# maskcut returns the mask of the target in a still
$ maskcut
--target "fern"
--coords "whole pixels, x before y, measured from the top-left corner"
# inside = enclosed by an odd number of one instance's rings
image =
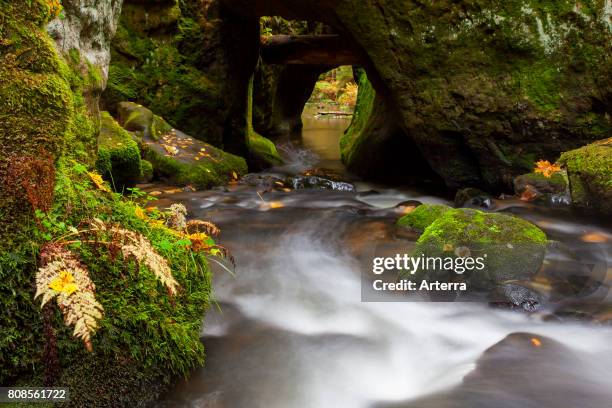
[[[36,278],[36,291],[35,298],[42,296],[42,307],[54,298],[64,316],[65,325],[74,327],[73,336],[82,340],[88,351],[92,351],[91,337],[98,328],[97,321],[103,317],[103,306],[95,299],[95,286],[89,276],[87,268],[81,264],[76,255],[67,249],[57,244],[46,244],[41,251],[41,260],[44,265],[38,271]]]

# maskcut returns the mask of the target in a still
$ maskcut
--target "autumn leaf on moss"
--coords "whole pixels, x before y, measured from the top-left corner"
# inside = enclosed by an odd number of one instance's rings
[[[191,249],[196,252],[207,251],[214,243],[209,236],[204,233],[198,232],[199,233],[190,234],[185,237],[191,242]]]
[[[561,171],[561,167],[559,165],[553,164],[546,160],[541,160],[536,162],[536,166],[534,170],[535,173],[541,173],[544,177],[549,178],[553,175]]]
[[[106,192],[111,192],[110,188],[108,187],[100,175],[94,172],[89,172],[87,173],[91,180],[98,190]]]
[[[63,293],[69,296],[78,290],[78,286],[74,282],[74,276],[68,271],[65,270],[60,272],[58,276],[52,280],[49,284],[49,288],[57,292]]]
[[[60,16],[63,9],[63,7],[60,0],[46,0],[46,3],[49,8],[51,18],[56,18]]]

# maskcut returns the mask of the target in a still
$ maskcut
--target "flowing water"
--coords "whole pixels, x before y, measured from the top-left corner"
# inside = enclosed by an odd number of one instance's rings
[[[159,403],[159,407],[181,407],[354,408],[380,406],[423,407],[535,407],[602,408],[612,405],[612,328],[582,321],[544,321],[536,316],[491,308],[481,303],[361,302],[360,255],[373,245],[390,244],[407,253],[414,240],[395,237],[393,224],[399,215],[394,205],[407,200],[445,203],[445,199],[405,189],[392,189],[357,182],[358,192],[307,190],[258,194],[256,187],[238,186],[211,191],[175,194],[168,199],[185,203],[193,217],[212,220],[222,228],[220,242],[234,253],[238,266],[234,276],[215,267],[214,289],[218,307],[208,311],[202,335],[207,352],[206,366],[194,371],[190,378],[175,385]],[[342,119],[307,117],[301,146],[287,145],[283,150],[290,163],[275,173],[297,173],[315,165],[341,170],[337,140],[348,122]],[[610,257],[610,230],[593,220],[575,219],[565,212],[540,211],[508,200],[504,206],[542,226],[551,237],[571,243],[588,233],[599,238],[605,257]],[[483,360],[483,352],[513,333],[530,333],[512,336],[488,352]],[[543,342],[537,348],[528,342],[536,335]],[[368,193],[374,187],[380,194]]]

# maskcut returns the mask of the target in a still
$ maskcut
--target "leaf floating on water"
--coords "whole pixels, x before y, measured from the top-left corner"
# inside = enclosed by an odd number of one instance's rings
[[[609,241],[609,237],[605,234],[596,232],[591,232],[581,236],[581,240],[584,242],[595,243],[605,243]]]
[[[540,347],[542,344],[541,340],[537,338],[533,337],[530,341],[534,347]]]
[[[284,207],[284,204],[280,201],[273,201],[269,202],[262,202],[260,206],[260,207],[262,210],[266,210],[282,208]]]

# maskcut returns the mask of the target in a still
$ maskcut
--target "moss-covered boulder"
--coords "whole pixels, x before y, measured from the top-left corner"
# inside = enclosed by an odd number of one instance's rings
[[[145,183],[147,183],[151,182],[154,178],[154,169],[152,163],[146,160],[141,160],[142,168],[142,176],[141,181]]]
[[[470,290],[487,290],[509,280],[526,279],[531,278],[539,269],[544,259],[547,241],[546,234],[533,224],[520,218],[500,213],[487,213],[472,209],[454,209],[446,211],[426,228],[417,242],[413,256],[452,258],[483,258],[484,267],[480,269],[476,268],[470,271],[448,270],[437,266],[419,271],[421,276],[448,281],[466,281]]]
[[[167,133],[172,130],[172,126],[167,123],[165,119],[155,114],[150,110],[139,104],[131,102],[122,102],[118,104],[117,112],[123,127],[127,130],[135,133],[140,137],[149,138],[157,141],[162,135]]]
[[[154,174],[179,184],[188,184],[200,189],[220,185],[247,173],[247,166],[245,160],[240,157],[227,153],[209,144],[190,136],[179,130],[174,129],[161,117],[142,105],[130,102],[121,102],[119,106],[119,118],[121,125],[137,139],[144,158],[152,165]]]
[[[137,143],[133,140],[131,135],[116,122],[108,112],[102,112],[101,117],[101,127],[100,134],[98,138],[98,160],[96,166],[101,175],[106,179],[110,181],[115,190],[122,191],[126,188],[134,187],[136,183],[141,180],[143,173],[139,148]]]
[[[573,205],[580,210],[608,215],[612,215],[612,138],[608,138],[565,153],[560,157],[559,161],[567,170]]]
[[[247,142],[247,146],[249,153],[249,159],[255,169],[263,169],[279,165],[283,163],[283,161],[278,152],[274,143],[270,140],[254,132],[251,132],[248,137]]]
[[[514,190],[516,194],[520,195],[530,186],[539,192],[545,194],[561,194],[565,192],[568,186],[567,178],[565,174],[559,173],[555,173],[550,177],[546,177],[540,173],[529,173],[516,177],[514,180]]]
[[[421,204],[409,213],[403,216],[396,222],[399,227],[404,227],[413,229],[422,232],[430,225],[448,211],[452,210],[451,207],[441,204]]]

